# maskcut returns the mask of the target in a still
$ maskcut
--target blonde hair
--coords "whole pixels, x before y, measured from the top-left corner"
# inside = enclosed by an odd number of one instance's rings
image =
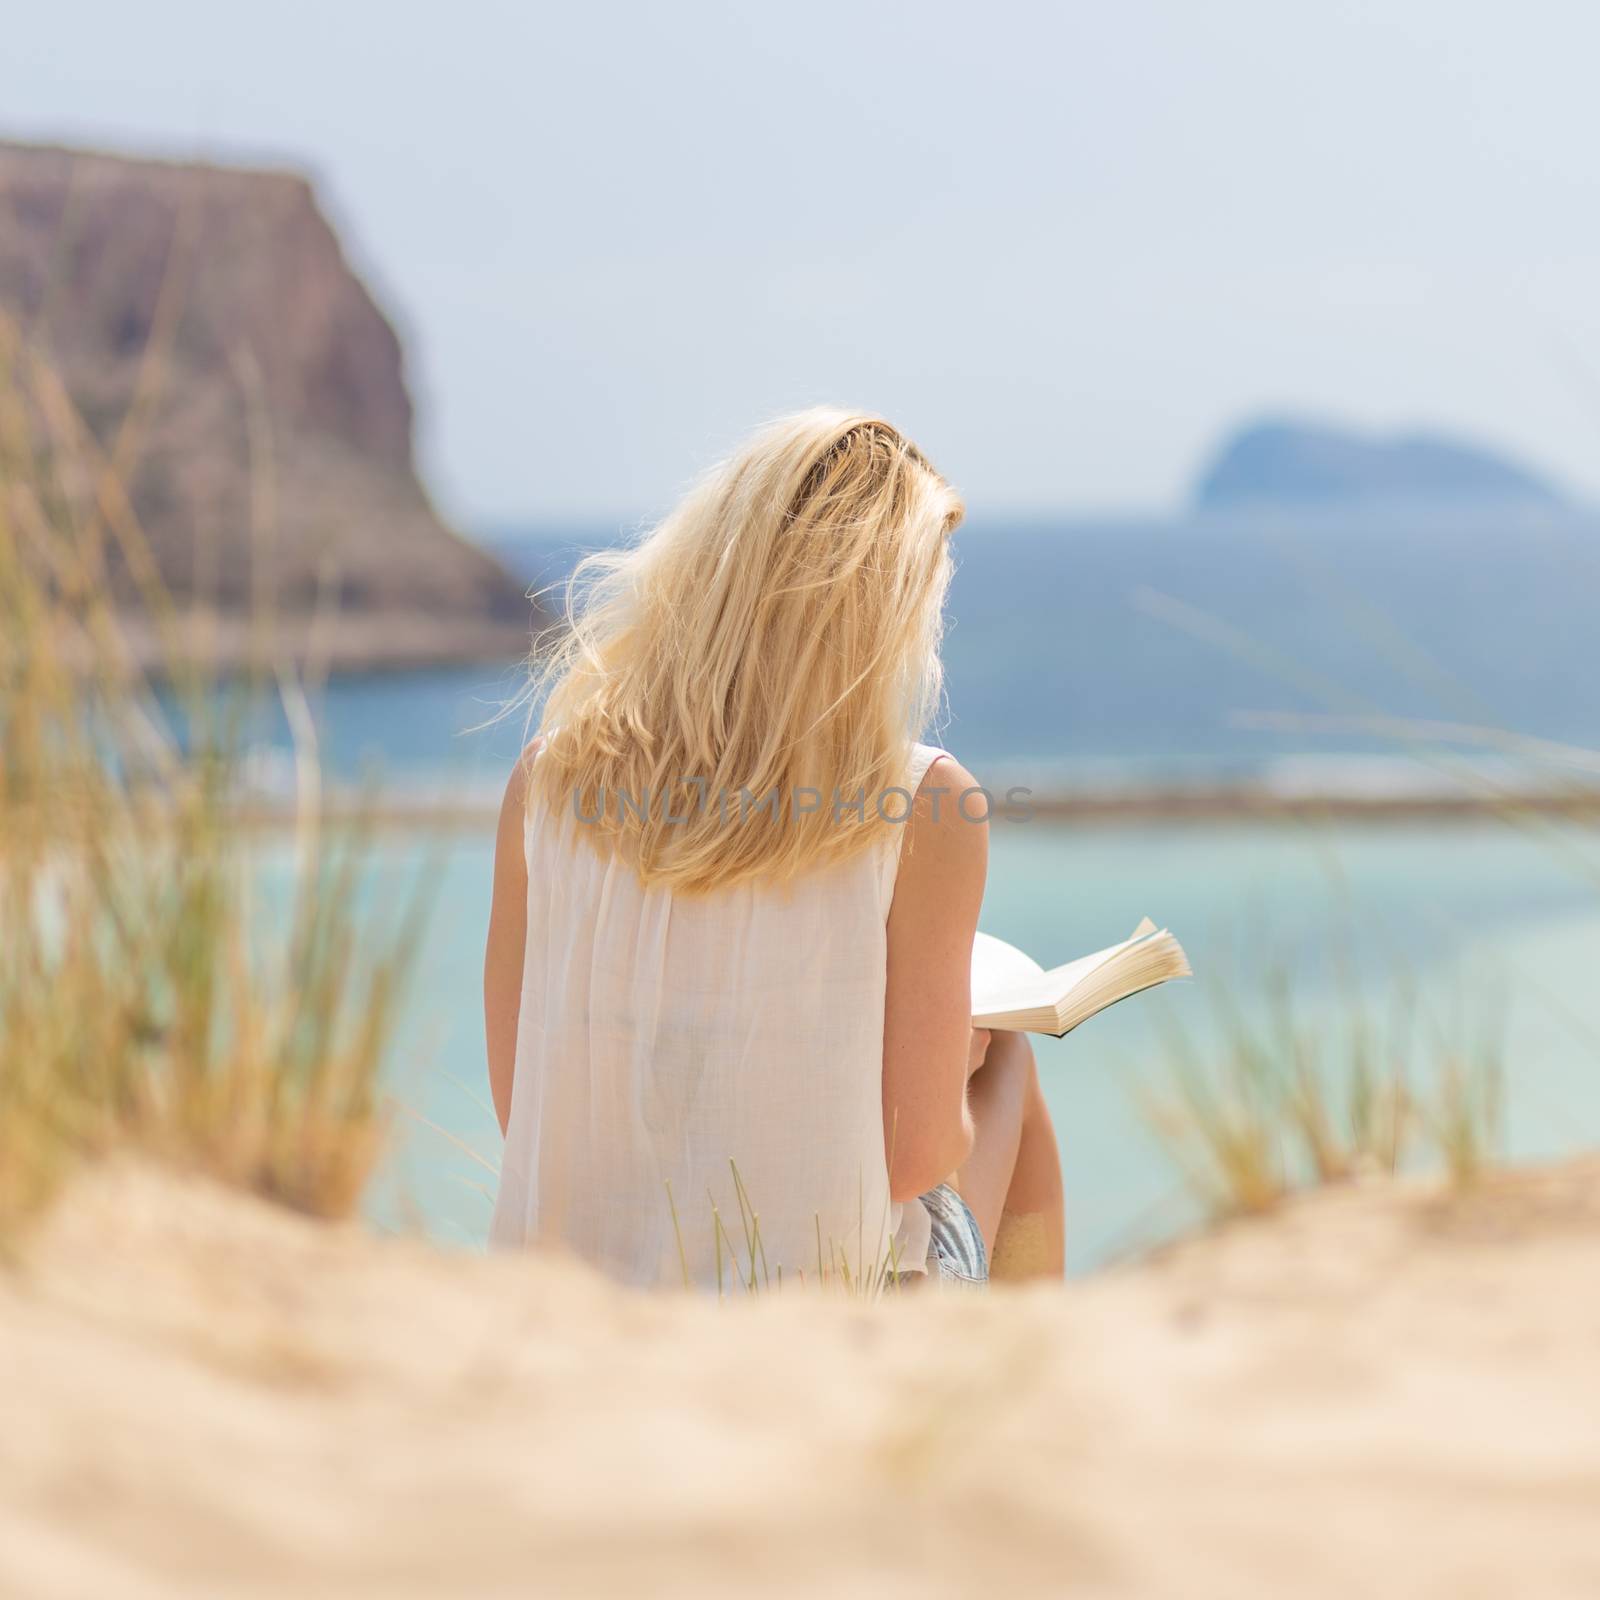
[[[964,514],[960,498],[912,443],[880,416],[816,408],[778,420],[709,472],[661,523],[629,549],[592,556],[580,564],[568,588],[566,629],[535,664],[534,694],[548,690],[540,723],[545,748],[532,767],[528,800],[582,820],[580,831],[601,853],[620,852],[644,882],[695,894],[749,880],[779,881],[857,854],[902,822],[911,797],[882,799],[901,785],[912,743],[939,702],[942,607],[952,568],[946,539]]]

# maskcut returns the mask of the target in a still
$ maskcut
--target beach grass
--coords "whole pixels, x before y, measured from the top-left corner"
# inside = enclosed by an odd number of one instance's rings
[[[1200,1205],[1213,1217],[1262,1213],[1301,1189],[1411,1171],[1439,1171],[1460,1188],[1474,1183],[1503,1160],[1505,1084],[1502,1005],[1491,987],[1442,1011],[1424,1004],[1418,984],[1402,972],[1377,1000],[1342,968],[1331,1001],[1311,1006],[1287,966],[1261,963],[1261,994],[1247,1005],[1245,985],[1223,976],[1208,986],[1215,1022],[1204,1041],[1164,1013],[1162,1076],[1141,1085],[1138,1099],[1146,1120]]]
[[[271,653],[268,617],[257,669],[223,686],[177,644],[177,621],[121,484],[137,443],[93,436],[40,352],[9,322],[0,328],[0,1237],[37,1209],[76,1161],[131,1146],[317,1215],[343,1216],[355,1207],[383,1144],[385,1117],[378,1077],[427,904],[419,891],[380,926],[358,904],[368,828],[360,816],[326,825],[314,727],[302,683]],[[239,822],[248,724],[263,695],[276,697],[295,735],[295,778],[287,840],[288,882],[264,886],[258,840]],[[159,686],[134,664],[111,575],[137,589],[143,621],[173,645]]]

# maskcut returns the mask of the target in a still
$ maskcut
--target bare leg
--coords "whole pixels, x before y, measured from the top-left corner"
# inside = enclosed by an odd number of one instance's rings
[[[995,1032],[983,1062],[969,1081],[969,1102],[977,1135],[972,1152],[953,1182],[977,1220],[990,1256],[991,1275],[997,1279],[1060,1277],[1064,1266],[1064,1221],[1061,1176],[1055,1132],[1040,1089],[1031,1045],[1024,1034]]]

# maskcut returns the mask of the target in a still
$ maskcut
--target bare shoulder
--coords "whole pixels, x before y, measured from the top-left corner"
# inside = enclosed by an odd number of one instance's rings
[[[542,736],[534,738],[524,749],[515,763],[507,782],[501,805],[499,833],[503,840],[513,830],[520,836],[522,819],[527,807],[528,787],[532,763],[542,744]]]
[[[915,880],[961,880],[976,874],[980,881],[986,869],[988,850],[988,800],[976,777],[955,757],[943,754],[931,764],[917,792],[906,828],[901,871]]]

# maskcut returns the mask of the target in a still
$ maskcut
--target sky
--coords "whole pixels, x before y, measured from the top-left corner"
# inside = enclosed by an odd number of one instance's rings
[[[469,526],[650,515],[762,418],[824,400],[883,411],[914,435],[976,511],[1173,509],[1226,429],[1261,412],[1303,411],[1377,429],[1427,423],[1509,446],[1581,493],[1600,494],[1600,10],[1588,0],[1105,0],[612,4],[292,0],[242,7],[209,0],[0,0],[0,135],[309,169],[354,261],[405,335],[425,473],[445,509]]]

